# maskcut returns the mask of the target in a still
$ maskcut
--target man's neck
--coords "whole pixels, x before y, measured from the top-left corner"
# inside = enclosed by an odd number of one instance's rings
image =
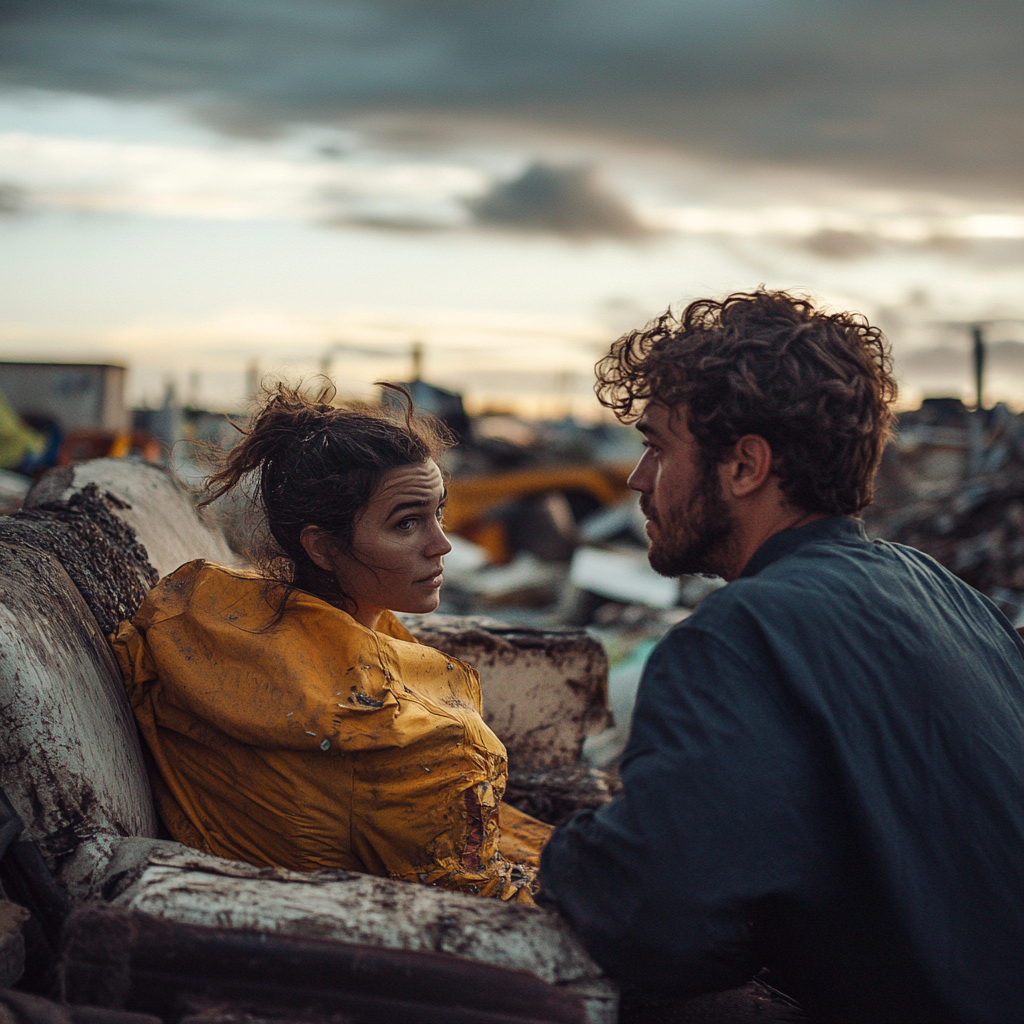
[[[758,549],[771,537],[784,530],[798,528],[826,517],[821,513],[809,513],[780,501],[770,501],[749,507],[736,509],[736,528],[723,555],[719,576],[729,582],[739,577]]]

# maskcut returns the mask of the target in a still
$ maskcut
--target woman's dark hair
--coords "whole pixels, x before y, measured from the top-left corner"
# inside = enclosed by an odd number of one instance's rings
[[[333,574],[314,564],[299,540],[304,527],[313,525],[330,532],[341,553],[352,554],[354,526],[385,474],[392,469],[436,458],[454,443],[441,423],[413,416],[412,397],[399,385],[383,384],[387,395],[404,396],[405,417],[396,417],[388,407],[361,404],[333,405],[334,387],[327,385],[315,393],[281,383],[264,388],[263,398],[240,442],[225,455],[222,467],[208,479],[202,506],[208,505],[246,481],[255,484],[252,496],[277,550],[258,560],[270,577],[334,603],[353,605]]]
[[[882,332],[856,313],[819,311],[809,299],[764,289],[751,293],[735,293],[720,301],[702,299],[690,303],[678,318],[669,311],[647,325],[620,338],[597,366],[596,392],[600,401],[626,423],[635,421],[648,401],[687,408],[689,428],[697,440],[707,467],[719,463],[742,436],[755,433],[769,441],[774,457],[773,469],[789,502],[804,511],[829,515],[852,515],[863,509],[873,498],[874,476],[891,429],[892,405],[897,393],[889,348]]]

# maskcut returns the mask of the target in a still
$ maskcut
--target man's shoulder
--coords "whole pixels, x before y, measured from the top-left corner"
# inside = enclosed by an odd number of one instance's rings
[[[847,661],[905,658],[938,671],[937,661],[983,664],[999,656],[1017,672],[1024,649],[1009,622],[989,600],[924,553],[905,546],[862,538],[853,542],[811,542],[779,557],[750,576],[743,576],[708,596],[691,616],[679,625],[676,643],[700,642],[686,631],[699,631],[743,657],[787,661],[800,656],[841,674]]]
[[[925,595],[940,601],[967,594],[981,601],[980,596],[931,557],[915,549],[888,542],[853,538],[838,540],[825,538],[807,543],[772,562],[754,574],[738,578],[707,596],[683,625],[717,634],[721,626],[733,627],[742,620],[787,619],[797,615],[804,623],[847,616],[869,606],[874,613],[888,605],[904,605],[909,598],[923,599]]]

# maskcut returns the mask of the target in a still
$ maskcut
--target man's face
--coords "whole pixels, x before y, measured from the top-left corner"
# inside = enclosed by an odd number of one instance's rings
[[[672,577],[688,574],[719,575],[726,563],[729,542],[735,528],[735,518],[724,496],[717,467],[705,467],[697,442],[688,427],[685,407],[672,408],[651,402],[636,425],[645,436],[646,452],[628,480],[629,486],[640,493],[640,506],[647,519],[646,531],[650,540],[649,562],[659,574]]]

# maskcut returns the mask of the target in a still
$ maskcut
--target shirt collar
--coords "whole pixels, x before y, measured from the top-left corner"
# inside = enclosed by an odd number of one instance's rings
[[[868,540],[862,521],[849,517],[829,517],[814,521],[802,527],[786,529],[769,537],[757,550],[740,575],[746,577],[755,575],[774,562],[793,552],[807,543],[820,540],[860,539],[864,541]]]

